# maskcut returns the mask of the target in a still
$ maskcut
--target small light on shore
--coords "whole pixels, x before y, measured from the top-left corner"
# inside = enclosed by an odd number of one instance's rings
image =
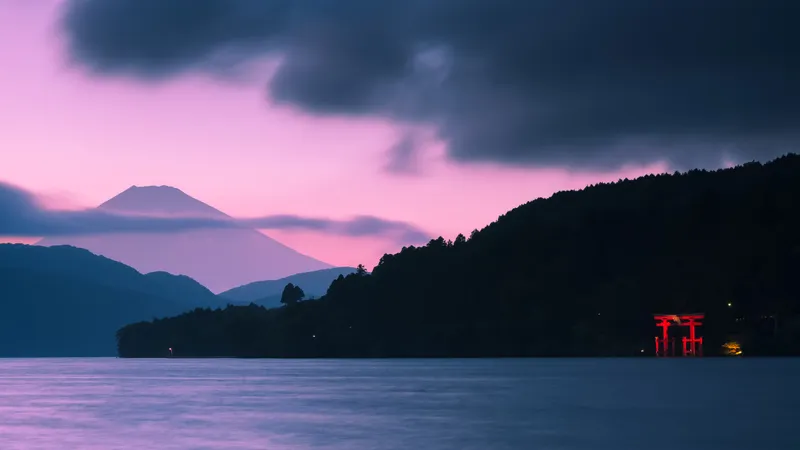
[[[732,303],[728,302],[730,303],[727,303],[728,308],[729,307],[732,307]]]

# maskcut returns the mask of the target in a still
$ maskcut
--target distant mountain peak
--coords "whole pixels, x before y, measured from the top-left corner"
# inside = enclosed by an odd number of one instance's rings
[[[330,268],[330,265],[298,252],[254,229],[201,229],[178,232],[150,233],[116,233],[76,236],[44,238],[37,243],[43,246],[67,244],[83,248],[133,267],[143,273],[163,271],[175,274],[184,274],[201,283],[214,292],[218,292],[252,282],[267,279],[277,279],[298,273]],[[188,216],[227,220],[230,216],[172,186],[138,186],[134,185],[100,205],[97,209],[106,212],[137,215]]]
[[[228,217],[224,213],[196,199],[177,188],[170,186],[138,186],[134,185],[100,205],[98,209],[128,213],[178,215],[195,215],[213,217]]]
[[[174,193],[178,193],[186,195],[184,192],[177,188],[171,186],[165,185],[155,186],[157,185],[153,185],[141,186],[133,185],[127,189],[118,195],[120,195],[130,191],[132,192],[135,191],[149,191],[153,192],[157,191]]]

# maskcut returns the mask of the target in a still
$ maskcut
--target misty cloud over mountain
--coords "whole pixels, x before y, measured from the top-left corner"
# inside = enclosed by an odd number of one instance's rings
[[[676,167],[719,166],[724,157],[736,160],[764,159],[797,148],[800,111],[800,6],[792,0],[657,0],[641,2],[626,0],[402,0],[381,1],[359,0],[316,1],[304,0],[66,0],[62,24],[72,59],[98,75],[127,75],[160,80],[194,70],[218,74],[227,67],[275,56],[282,64],[268,85],[272,99],[318,113],[389,117],[409,125],[430,124],[449,145],[449,156],[454,160],[601,168],[665,160]]]
[[[284,229],[307,230],[337,235],[358,237],[371,236],[389,237],[399,244],[420,244],[430,239],[427,234],[413,225],[404,222],[387,220],[370,216],[359,216],[346,220],[338,220],[290,215],[275,215],[244,219],[201,217],[161,217],[153,215],[126,215],[97,209],[72,211],[46,209],[40,206],[32,194],[14,186],[0,182],[0,235],[23,237],[86,235],[108,233],[153,233],[176,232],[203,229],[247,228],[268,229]]]

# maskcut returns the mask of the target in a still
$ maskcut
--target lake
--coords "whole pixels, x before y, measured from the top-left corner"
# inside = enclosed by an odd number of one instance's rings
[[[416,360],[282,360],[180,359],[132,360],[101,358],[97,359],[0,359],[0,448],[5,449],[305,449],[436,449],[693,450],[797,450],[800,446],[800,359],[548,359]]]

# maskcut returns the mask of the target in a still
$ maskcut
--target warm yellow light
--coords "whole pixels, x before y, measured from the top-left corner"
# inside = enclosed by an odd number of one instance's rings
[[[729,307],[733,306],[731,305],[733,304],[729,302],[727,305]]]
[[[724,354],[728,356],[738,356],[742,355],[741,347],[739,343],[734,341],[723,344]]]

